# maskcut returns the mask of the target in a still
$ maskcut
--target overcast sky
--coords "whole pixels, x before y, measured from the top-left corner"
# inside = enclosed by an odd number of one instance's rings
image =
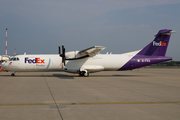
[[[0,0],[0,54],[5,55],[5,38],[6,34],[5,28],[8,27],[8,55],[13,55],[15,47],[18,54],[22,54],[25,52],[28,54],[58,54],[58,45],[65,44],[66,51],[81,50],[94,46],[104,46],[107,48],[100,53],[112,52],[113,53],[123,53],[141,49],[151,42],[154,38],[154,35],[161,29],[171,29],[179,32],[171,34],[171,38],[166,55],[166,56],[173,57],[173,60],[180,60],[180,0]]]

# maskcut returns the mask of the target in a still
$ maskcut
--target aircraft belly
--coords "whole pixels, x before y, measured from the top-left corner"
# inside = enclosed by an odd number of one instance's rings
[[[86,70],[90,73],[102,71],[104,70],[104,67],[99,65],[83,65],[80,69],[80,71]]]
[[[115,71],[119,69],[120,68],[130,60],[136,53],[136,52],[132,53],[117,55],[101,55],[102,57],[102,59],[90,60],[86,62],[86,65],[98,65],[103,67],[104,69],[104,71]]]
[[[78,73],[79,69],[81,71],[86,70],[90,73],[102,71],[104,70],[104,67],[99,65],[85,65],[81,66],[76,66],[66,67],[65,72],[76,73]]]

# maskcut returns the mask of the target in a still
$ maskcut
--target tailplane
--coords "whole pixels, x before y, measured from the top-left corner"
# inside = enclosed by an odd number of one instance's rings
[[[137,55],[141,55],[152,56],[165,56],[166,52],[169,42],[171,34],[172,33],[177,32],[175,31],[164,29],[162,30],[160,30],[156,36],[155,34],[155,39],[149,44],[138,53]]]
[[[165,57],[166,52],[169,42],[171,34],[172,33],[176,32],[175,31],[165,29],[161,30],[160,30],[156,36],[155,34],[155,39],[145,47],[141,50],[131,59],[123,66],[118,70],[130,70],[138,68],[145,66],[162,62],[172,60],[172,58],[170,57]]]

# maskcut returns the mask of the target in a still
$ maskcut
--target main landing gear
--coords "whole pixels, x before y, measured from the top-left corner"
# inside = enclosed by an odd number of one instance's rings
[[[89,72],[86,70],[82,71],[79,71],[79,76],[89,77]]]

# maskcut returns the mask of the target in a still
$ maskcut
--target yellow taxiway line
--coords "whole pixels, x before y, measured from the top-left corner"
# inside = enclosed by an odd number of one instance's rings
[[[175,104],[180,103],[180,101],[166,101],[164,102],[107,102],[93,103],[55,103],[57,104],[53,103],[24,103],[20,104],[22,103],[16,104],[0,104],[0,106],[22,106],[37,105],[102,105],[117,104]]]

